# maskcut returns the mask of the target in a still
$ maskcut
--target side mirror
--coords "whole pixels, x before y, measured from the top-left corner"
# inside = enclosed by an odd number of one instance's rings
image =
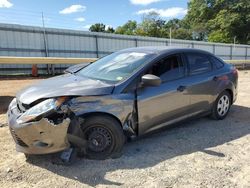
[[[142,84],[145,86],[159,86],[161,83],[161,79],[157,76],[151,74],[147,74],[143,76],[142,77]]]

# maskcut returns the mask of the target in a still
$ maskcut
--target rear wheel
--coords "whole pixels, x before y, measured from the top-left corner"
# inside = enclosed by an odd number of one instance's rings
[[[231,98],[231,96],[229,92],[227,91],[225,91],[221,93],[216,100],[213,107],[212,114],[212,118],[215,119],[220,120],[224,119],[227,115],[230,109],[232,103]]]
[[[84,137],[87,141],[87,147],[85,153],[86,157],[92,159],[100,159],[100,160],[108,158],[112,158],[118,154],[116,153],[120,153],[123,147],[125,141],[125,137],[123,133],[123,131],[119,122],[115,119],[111,117],[107,116],[92,116],[88,118],[87,118],[81,126],[83,133]]]

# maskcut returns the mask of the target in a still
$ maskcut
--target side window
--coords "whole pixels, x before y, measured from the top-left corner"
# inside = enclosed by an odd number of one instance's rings
[[[194,75],[203,73],[208,72],[212,70],[212,66],[210,60],[209,62],[209,58],[206,55],[194,53],[187,53],[186,55],[188,60],[189,66],[190,75]]]
[[[211,56],[212,61],[215,68],[218,69],[222,68],[224,66],[223,62],[222,62],[218,59],[214,57]]]
[[[152,68],[147,72],[150,74],[152,74],[160,77],[163,83],[164,82],[174,80],[179,78],[184,77],[185,73],[185,68],[180,56],[181,55],[172,55],[161,60],[154,64]]]

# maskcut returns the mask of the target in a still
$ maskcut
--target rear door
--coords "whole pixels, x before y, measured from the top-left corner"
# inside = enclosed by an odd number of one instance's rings
[[[142,87],[138,89],[137,96],[138,115],[139,125],[139,135],[161,127],[173,122],[174,121],[184,117],[188,113],[189,101],[189,96],[185,87],[184,87],[186,83],[185,79],[186,75],[186,66],[182,59],[181,54],[177,54],[168,56],[153,64],[151,68],[144,73],[147,74],[152,74],[160,77],[162,81],[161,85],[154,87]]]
[[[187,79],[189,83],[187,89],[187,93],[189,94],[190,98],[190,108],[191,106],[190,112],[194,114],[201,112],[206,111],[210,109],[214,99],[215,88],[217,88],[217,84],[218,84],[216,75],[214,74],[213,67],[212,63],[208,55],[202,53],[194,52],[187,52],[186,54],[185,52],[186,61],[188,65],[188,75]]]

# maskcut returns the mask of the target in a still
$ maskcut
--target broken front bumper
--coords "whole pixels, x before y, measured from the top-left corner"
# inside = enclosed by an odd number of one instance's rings
[[[8,122],[10,131],[13,138],[16,144],[16,150],[28,154],[45,154],[52,153],[64,150],[70,146],[69,142],[67,138],[67,133],[68,127],[70,123],[70,118],[64,119],[60,124],[55,124],[47,119],[43,117],[40,121],[26,123],[22,124],[18,124],[17,121],[18,118],[21,114],[17,107],[16,99],[13,99],[9,107],[8,112]]]

